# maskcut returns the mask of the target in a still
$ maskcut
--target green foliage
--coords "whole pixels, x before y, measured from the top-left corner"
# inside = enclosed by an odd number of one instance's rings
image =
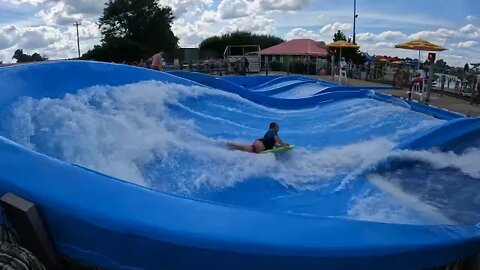
[[[446,67],[447,65],[447,63],[442,59],[440,59],[436,61],[435,65],[438,67]]]
[[[103,16],[99,19],[99,23],[102,35],[102,43],[83,55],[82,58],[104,61],[113,61],[117,62],[126,61],[131,61],[146,57],[163,50],[167,53],[174,53],[178,48],[178,39],[174,34],[171,29],[174,17],[170,7],[160,7],[157,0],[109,0],[103,12]]]
[[[99,45],[95,45],[93,49],[89,51],[82,56],[83,59],[102,61],[109,62],[115,62],[119,63],[124,61],[129,62],[136,61],[141,58],[146,58],[151,52],[144,46],[140,45],[140,44],[129,39],[116,38],[112,38],[110,42]]]
[[[271,61],[270,63],[269,61],[269,69],[272,71],[282,71],[283,67],[283,64],[279,62],[275,61]]]
[[[316,64],[313,62],[309,62],[308,64],[302,59],[294,59],[290,60],[286,57],[285,56],[283,63],[281,62],[273,61],[269,62],[269,70],[274,71],[281,71],[288,72],[296,74],[303,74],[308,73],[311,75],[315,75],[316,68]]]
[[[14,54],[12,58],[17,60],[17,63],[21,63],[32,62],[43,61],[48,60],[48,58],[40,55],[41,54],[35,53],[34,53],[31,55],[30,55],[23,53],[23,49],[17,49],[14,53]]]
[[[449,72],[450,68],[447,64],[443,59],[440,59],[436,61],[434,67],[434,72],[445,73]]]
[[[334,34],[333,42],[334,40],[334,42],[339,41],[347,41],[347,39],[345,35],[342,31],[338,30],[338,32]]]
[[[213,56],[218,57],[222,57],[226,47],[230,45],[259,45],[261,49],[264,49],[278,44],[284,42],[284,40],[278,37],[271,35],[259,35],[244,31],[235,31],[235,32],[224,34],[220,36],[213,36],[206,39],[201,42],[199,46],[200,50],[204,55],[206,52],[213,53]]]
[[[299,60],[293,60],[290,64],[290,72],[296,74],[304,74],[315,75],[316,67],[315,63],[311,62],[307,62],[303,60],[297,59]]]

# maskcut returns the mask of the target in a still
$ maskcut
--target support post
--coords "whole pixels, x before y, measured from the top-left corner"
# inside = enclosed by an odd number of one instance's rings
[[[446,79],[446,75],[444,74],[442,74],[441,81],[441,87],[440,96],[443,97],[443,95]]]
[[[428,77],[427,87],[426,92],[427,90],[425,101],[426,102],[428,103],[430,100],[430,94],[432,86],[432,81],[434,74],[434,70],[433,65],[435,64],[431,61],[430,61]]]
[[[47,269],[62,269],[60,259],[54,249],[53,245],[41,219],[39,212],[34,204],[12,193],[8,193],[1,197],[0,201],[5,211],[6,216],[16,233],[20,245],[24,247],[30,251],[44,264]]]
[[[471,96],[470,97],[470,105],[473,105],[474,104],[474,100],[476,95],[476,85],[477,87],[476,78],[477,80],[476,76],[472,81],[470,85],[471,88],[470,89]]]

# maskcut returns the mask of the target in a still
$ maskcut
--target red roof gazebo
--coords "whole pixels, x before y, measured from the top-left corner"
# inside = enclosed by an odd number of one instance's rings
[[[318,42],[311,39],[294,39],[265,49],[258,52],[259,55],[282,55],[301,56],[305,56],[324,57],[328,55],[328,51],[324,42]]]

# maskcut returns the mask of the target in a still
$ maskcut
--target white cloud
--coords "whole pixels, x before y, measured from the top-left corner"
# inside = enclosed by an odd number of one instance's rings
[[[457,37],[460,36],[458,31],[456,31],[451,29],[441,28],[440,28],[435,31],[421,31],[410,35],[408,39],[425,39],[429,40],[430,39],[444,41],[446,37],[447,38]]]
[[[38,5],[43,3],[49,0],[7,0],[10,2],[14,4],[25,4]]]
[[[311,39],[315,40],[320,41],[321,38],[319,34],[318,34],[313,31],[302,28],[294,28],[292,29],[284,35],[284,38],[287,40],[298,39]]]
[[[479,17],[471,15],[467,15],[469,16],[466,16],[466,20],[470,21],[474,21],[479,19]]]
[[[352,29],[352,24],[350,23],[344,23],[336,22],[334,23],[325,25],[320,31],[320,33],[325,34],[333,34],[337,32],[339,30],[344,32]]]
[[[208,31],[202,30],[201,24],[197,23],[188,23],[181,19],[180,20],[176,20],[172,26],[172,30],[179,39],[180,46],[187,47],[195,47],[205,38],[211,35]]]
[[[28,27],[22,30],[20,35],[19,46],[25,49],[33,49],[45,47],[62,39],[62,34],[59,29],[47,26],[40,26],[36,27]]]
[[[480,38],[480,27],[472,24],[468,24],[459,29],[459,33],[460,32],[468,38]]]
[[[288,11],[292,11],[299,10],[306,6],[306,5],[312,1],[309,0],[254,0],[253,5],[255,7],[261,10],[266,11],[277,10]]]
[[[379,34],[375,34],[367,32],[368,33],[362,33],[356,34],[356,39],[360,41],[400,41],[407,38],[407,35],[399,31],[385,31]]]
[[[479,30],[479,28],[472,24],[468,24],[464,26],[459,29],[460,32],[465,33],[469,33],[474,32]]]
[[[423,39],[436,41],[441,43],[445,43],[446,39],[453,38],[480,38],[480,27],[476,26],[472,24],[468,24],[456,30],[443,28],[440,28],[434,31],[421,31],[410,35],[408,39]]]
[[[277,32],[274,26],[274,21],[262,15],[252,15],[248,17],[244,17],[232,20],[229,21],[229,25],[225,27],[221,30],[222,33],[231,32],[238,30],[243,31],[249,31],[261,34],[269,34]]]
[[[65,9],[68,15],[69,14],[81,14],[85,17],[87,17],[87,15],[92,15],[96,16],[101,15],[105,6],[105,3],[107,3],[107,0],[80,0],[82,1],[76,0],[62,0],[65,4]],[[50,1],[56,2],[59,0],[51,0]]]
[[[395,44],[396,43],[386,42],[379,42],[375,44],[374,47],[379,48],[394,48]]]
[[[453,63],[457,66],[462,66],[465,62],[465,57],[461,55],[449,54],[444,53],[440,56],[448,63]]]
[[[470,40],[468,41],[460,42],[455,45],[455,47],[462,48],[471,48],[479,44],[479,42]]]
[[[367,32],[365,33],[360,33],[356,34],[356,40],[361,41],[370,41],[374,40],[378,38],[378,36],[372,33]]]
[[[180,18],[185,16],[201,14],[206,8],[212,5],[213,0],[159,0],[159,4],[163,6],[168,6],[172,8],[173,13],[176,18]],[[71,0],[74,1],[76,0]]]
[[[8,25],[1,28],[0,29],[0,50],[6,49],[16,44],[17,40],[20,35],[19,30],[15,25]]]
[[[212,10],[206,10],[202,15],[199,20],[205,23],[212,23],[218,21],[219,19],[218,13]]]
[[[81,20],[81,15],[71,15],[67,13],[65,5],[63,2],[59,2],[56,4],[48,9],[44,9],[37,13],[36,15],[42,18],[43,21],[48,25],[66,25],[71,24],[78,20]]]
[[[77,56],[76,29],[72,26],[68,27],[63,33],[60,29],[51,26],[19,27],[12,25],[0,27],[0,48],[3,52],[0,61],[8,62],[11,61],[11,55],[13,55],[13,51],[19,48],[30,54],[36,52],[42,55],[46,55],[51,59],[57,59]],[[84,23],[79,29],[79,33],[82,52],[86,51],[95,45],[99,43],[99,33],[95,23],[88,21],[84,21]]]
[[[101,35],[100,31],[97,24],[93,22],[86,20],[84,20],[78,29],[79,31],[79,36],[81,40],[98,39],[100,39]],[[72,25],[70,25],[67,30],[66,34],[68,34],[70,38],[76,39],[76,27]]]
[[[402,33],[403,32],[397,31],[385,31],[379,34],[379,38],[382,40],[386,40],[386,41],[403,39],[407,38],[407,35]]]
[[[247,16],[248,14],[248,7],[249,3],[245,0],[222,0],[218,7],[218,13],[221,19],[233,19]]]

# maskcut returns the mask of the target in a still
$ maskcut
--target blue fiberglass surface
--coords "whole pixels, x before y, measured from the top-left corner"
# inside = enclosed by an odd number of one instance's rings
[[[13,192],[34,202],[39,206],[57,249],[65,255],[85,263],[112,269],[361,269],[420,269],[446,263],[480,251],[480,232],[476,225],[480,219],[477,194],[480,172],[469,160],[478,160],[479,121],[418,104],[411,111],[409,103],[361,89],[329,88],[328,93],[312,96],[313,92],[291,87],[289,99],[255,93],[279,83],[311,79],[260,76],[217,78],[203,74],[176,72],[169,74],[120,65],[73,61],[29,65],[0,69],[0,184],[0,193]],[[257,155],[225,149],[225,142],[234,141],[248,144],[262,136],[271,121],[280,122],[280,137],[297,146],[293,150],[277,155]],[[375,165],[386,160],[390,160],[377,169]],[[434,134],[434,140],[428,139],[428,134]]]

